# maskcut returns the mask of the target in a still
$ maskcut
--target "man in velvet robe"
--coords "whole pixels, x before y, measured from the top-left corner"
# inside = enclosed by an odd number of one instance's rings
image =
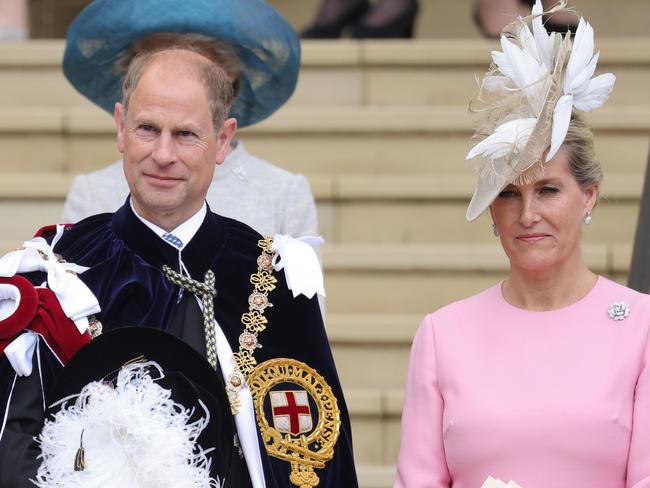
[[[123,156],[126,175],[132,195],[116,213],[93,216],[67,228],[53,249],[67,261],[90,268],[79,276],[97,298],[102,310],[97,316],[106,330],[133,325],[159,328],[178,336],[205,355],[206,351],[202,305],[195,295],[170,282],[163,271],[164,266],[202,283],[208,270],[214,273],[216,295],[213,300],[219,367],[225,367],[231,354],[239,349],[239,335],[243,332],[242,315],[248,311],[252,288],[250,277],[257,270],[261,236],[245,224],[212,213],[206,205],[205,196],[216,165],[222,162],[236,128],[236,120],[225,116],[233,95],[224,72],[197,52],[180,47],[134,57],[125,79],[123,101],[115,106],[118,147]],[[341,412],[341,432],[332,457],[324,469],[316,469],[322,488],[356,488],[349,418],[316,298],[293,297],[283,274],[275,273],[277,288],[268,297],[273,306],[264,310],[268,323],[259,336],[261,347],[254,352],[258,363],[281,356],[302,361],[318,372],[332,388]],[[37,465],[34,443],[24,441],[38,434],[37,426],[42,412],[38,374],[17,378],[8,410],[7,426],[12,423],[11,436],[0,439],[0,486],[31,486],[27,479],[34,476]],[[241,444],[242,455],[226,486],[241,487],[290,487],[290,463],[267,455],[258,432],[249,392],[245,389],[239,394],[243,404],[233,421]],[[56,376],[57,364],[52,360],[52,371],[45,380]],[[29,276],[35,284],[43,277]]]

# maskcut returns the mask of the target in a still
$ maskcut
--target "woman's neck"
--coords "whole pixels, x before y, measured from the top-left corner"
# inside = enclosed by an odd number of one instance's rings
[[[513,267],[510,275],[503,283],[502,291],[504,299],[513,306],[529,310],[540,311],[559,309],[575,303],[587,295],[593,288],[598,278],[596,274],[589,270],[581,259],[572,266],[563,266],[559,269],[541,270],[526,270]]]

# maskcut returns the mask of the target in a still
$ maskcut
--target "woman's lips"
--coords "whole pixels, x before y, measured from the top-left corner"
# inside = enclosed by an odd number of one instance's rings
[[[522,241],[525,242],[537,242],[542,240],[549,236],[547,235],[549,234],[536,233],[532,233],[534,234],[526,234],[518,236],[517,235],[517,239]]]

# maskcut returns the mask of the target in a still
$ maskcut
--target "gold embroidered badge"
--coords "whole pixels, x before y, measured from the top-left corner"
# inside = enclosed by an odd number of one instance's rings
[[[335,397],[330,387],[321,375],[304,363],[292,359],[278,358],[259,364],[248,376],[247,383],[253,396],[256,416],[264,444],[269,455],[291,463],[290,482],[301,488],[312,488],[318,486],[320,480],[313,468],[323,469],[326,462],[332,459],[335,445],[340,433],[340,411]],[[312,411],[316,417],[315,427],[312,421]],[[267,410],[271,412],[272,422],[267,417]]]

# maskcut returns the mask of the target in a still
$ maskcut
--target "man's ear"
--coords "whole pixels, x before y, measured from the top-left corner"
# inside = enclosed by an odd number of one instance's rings
[[[114,118],[116,126],[117,134],[117,145],[119,152],[123,154],[124,150],[124,141],[125,123],[124,119],[125,113],[123,105],[120,103],[116,103],[114,110]]]
[[[236,132],[237,126],[237,122],[235,118],[227,118],[224,122],[217,136],[218,148],[216,162],[217,165],[223,163],[230,149],[231,142]]]

